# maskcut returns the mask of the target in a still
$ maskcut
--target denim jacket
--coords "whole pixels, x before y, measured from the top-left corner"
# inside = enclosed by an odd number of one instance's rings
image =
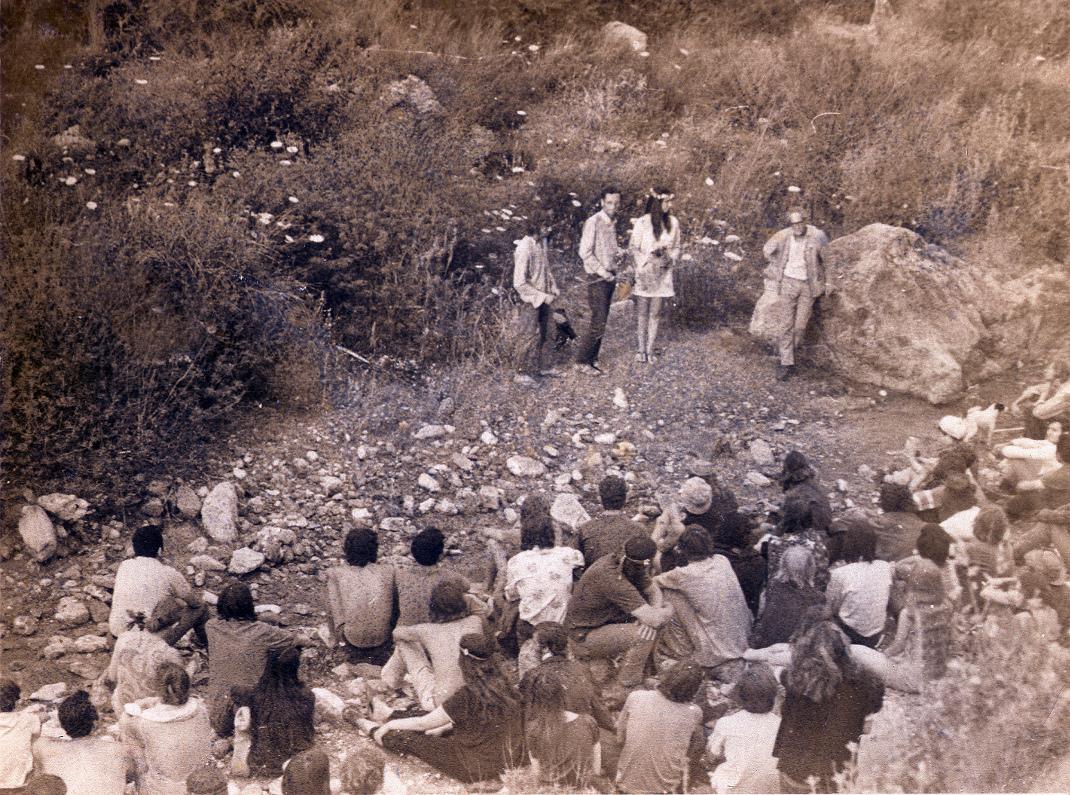
[[[826,270],[822,255],[822,251],[829,241],[825,233],[812,225],[807,225],[805,236],[805,258],[810,289],[815,298],[825,293],[826,287]],[[777,232],[764,244],[763,251],[767,264],[764,273],[764,279],[777,283],[778,288],[782,280],[790,248],[792,229],[788,227]]]

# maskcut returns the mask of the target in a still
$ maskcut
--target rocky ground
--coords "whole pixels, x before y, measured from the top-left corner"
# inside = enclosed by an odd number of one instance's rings
[[[907,435],[932,440],[941,411],[911,398],[855,387],[812,369],[785,383],[775,382],[768,353],[729,327],[702,336],[680,331],[666,335],[662,359],[650,366],[631,361],[631,317],[615,306],[603,362],[607,374],[597,379],[572,372],[530,388],[513,384],[509,376],[472,369],[452,373],[423,390],[381,384],[351,407],[298,418],[280,416],[268,409],[255,409],[241,428],[209,453],[198,471],[138,484],[143,495],[122,514],[105,513],[106,495],[84,495],[86,504],[24,492],[25,503],[44,502],[45,516],[58,532],[58,554],[41,564],[13,533],[0,544],[3,590],[3,670],[21,680],[26,695],[49,683],[66,682],[68,690],[88,686],[107,665],[111,643],[106,622],[115,569],[128,554],[131,530],[145,518],[158,518],[166,524],[164,557],[212,597],[231,576],[249,582],[266,619],[325,637],[323,571],[340,560],[342,536],[353,526],[378,527],[383,557],[402,556],[415,529],[434,522],[450,535],[450,555],[476,579],[490,574],[486,537],[507,538],[516,524],[519,498],[538,491],[554,498],[556,518],[568,525],[597,507],[597,481],[608,470],[620,470],[632,486],[630,509],[653,508],[658,493],[674,488],[686,475],[686,460],[693,455],[712,461],[745,510],[762,512],[778,502],[778,488],[768,479],[789,449],[802,449],[813,459],[836,507],[874,507],[874,470],[892,464]],[[335,718],[345,704],[366,705],[371,692],[323,645],[306,653],[305,678],[337,695],[321,699],[324,715]],[[415,791],[450,791],[450,785],[425,769],[405,763],[401,775]],[[354,741],[326,723],[326,744],[343,749]],[[195,684],[205,680],[203,660]]]

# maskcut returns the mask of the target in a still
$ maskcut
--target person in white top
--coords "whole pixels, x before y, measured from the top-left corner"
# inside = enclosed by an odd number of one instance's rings
[[[876,559],[876,533],[875,528],[859,520],[846,532],[841,557],[846,564],[832,570],[826,592],[826,602],[836,621],[853,643],[875,648],[882,637],[886,620],[893,579],[893,566],[886,561]]]
[[[805,215],[801,209],[795,208],[789,214],[790,226],[775,233],[765,244],[763,251],[767,264],[764,275],[765,279],[776,284],[780,299],[784,306],[784,316],[778,343],[780,362],[777,373],[778,379],[783,380],[789,377],[795,367],[795,350],[803,337],[811,315],[813,303],[822,295],[831,294],[831,284],[827,276],[822,252],[829,240],[822,230],[806,223]]]
[[[757,793],[778,791],[779,779],[775,758],[772,754],[781,719],[773,712],[779,689],[778,682],[770,666],[761,662],[750,662],[731,693],[744,709],[717,720],[707,743],[707,755],[711,760],[724,759],[709,775],[711,786],[719,793]]]
[[[549,265],[548,242],[552,219],[547,212],[535,212],[530,220],[528,233],[517,243],[514,255],[513,285],[521,300],[518,356],[519,360],[518,373],[514,380],[518,383],[532,385],[536,376],[555,376],[560,374],[556,370],[543,368],[543,348],[547,338],[552,315],[551,304],[560,294]]]
[[[41,726],[38,716],[28,712],[15,712],[22,691],[15,682],[7,679],[0,679],[0,791],[15,790],[22,787],[33,768],[32,743],[34,738],[40,734]]]
[[[635,359],[640,362],[655,362],[655,344],[663,299],[674,297],[673,269],[680,254],[681,229],[678,219],[670,214],[674,195],[665,188],[654,188],[648,196],[643,216],[636,220],[632,230],[629,247],[634,262],[635,282],[633,292],[636,297],[638,350]]]
[[[154,626],[150,628],[171,645],[175,645],[191,628],[199,644],[208,645],[204,625],[208,617],[208,610],[181,573],[157,559],[163,544],[162,529],[157,525],[147,525],[136,529],[132,541],[135,557],[122,562],[116,574],[109,620],[109,628],[112,635],[117,637],[134,626],[134,620],[139,614],[147,620],[162,600],[173,596],[182,607],[169,616],[165,626]]]
[[[620,191],[616,187],[608,186],[601,191],[600,210],[585,221],[579,246],[579,253],[588,283],[588,298],[591,315],[589,329],[582,341],[577,356],[577,368],[590,375],[602,374],[597,365],[609,310],[616,284],[618,265],[622,252],[618,244],[614,219],[621,200]]]

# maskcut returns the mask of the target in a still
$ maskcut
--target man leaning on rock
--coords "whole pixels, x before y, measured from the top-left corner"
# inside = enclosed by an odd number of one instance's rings
[[[827,283],[822,251],[829,242],[825,232],[807,223],[804,210],[793,207],[788,216],[790,226],[775,233],[766,243],[762,250],[766,259],[765,279],[776,283],[781,306],[778,340],[779,363],[777,370],[777,380],[786,380],[794,372],[796,348],[804,336],[811,314],[814,301],[821,296],[831,293],[831,284]]]

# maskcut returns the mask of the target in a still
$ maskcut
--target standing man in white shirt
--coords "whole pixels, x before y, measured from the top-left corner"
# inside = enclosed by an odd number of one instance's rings
[[[598,360],[610,305],[616,284],[618,264],[622,253],[618,244],[615,223],[615,215],[621,200],[619,188],[608,186],[602,189],[600,199],[601,209],[584,222],[579,248],[579,253],[588,281],[588,296],[591,315],[587,334],[583,338],[577,357],[577,369],[590,375],[601,375]]]
[[[805,333],[811,314],[814,301],[822,295],[831,294],[831,285],[826,277],[822,251],[829,241],[823,231],[807,223],[804,212],[798,207],[789,212],[790,226],[777,232],[765,244],[763,251],[766,260],[765,279],[777,282],[780,299],[784,304],[784,321],[778,338],[779,364],[777,371],[777,380],[785,380],[793,373],[795,365],[795,350]]]
[[[522,302],[520,307],[519,370],[513,381],[531,386],[539,376],[556,376],[561,374],[553,369],[543,369],[542,354],[552,316],[551,304],[560,293],[549,265],[548,238],[551,231],[551,215],[544,211],[533,213],[528,232],[517,244],[514,254],[514,266],[513,285]]]

